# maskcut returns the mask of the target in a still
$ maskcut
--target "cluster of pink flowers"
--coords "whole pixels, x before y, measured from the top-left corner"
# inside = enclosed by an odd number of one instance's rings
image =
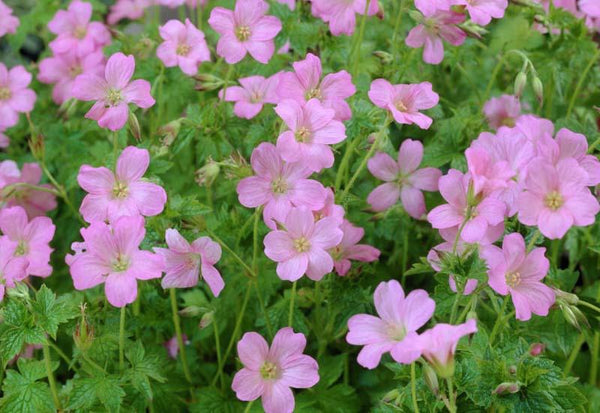
[[[396,362],[409,365],[423,355],[442,377],[451,377],[454,372],[453,356],[459,341],[463,336],[477,332],[476,321],[472,319],[461,325],[436,324],[433,328],[420,334],[416,332],[427,323],[434,313],[435,303],[424,290],[414,290],[406,296],[399,281],[381,282],[374,292],[374,304],[379,317],[366,314],[355,315],[348,320],[348,331],[346,339],[349,344],[364,346],[360,352],[357,361],[361,366],[372,369],[378,366],[383,355],[389,353]]]
[[[210,52],[206,43],[204,33],[193,25],[187,18],[184,24],[178,20],[170,20],[164,25],[158,28],[161,37],[164,41],[159,46],[156,53],[159,59],[168,67],[178,66],[188,77],[197,74],[199,62],[210,61]]]
[[[455,47],[464,43],[467,35],[459,26],[465,22],[467,13],[472,22],[481,26],[487,26],[494,18],[498,19],[503,17],[508,4],[508,0],[415,0],[415,5],[421,14],[417,16],[418,25],[410,31],[405,40],[407,46],[415,48],[424,47],[423,60],[430,64],[440,64],[444,57],[444,40]]]
[[[42,178],[42,170],[37,163],[25,163],[20,170],[18,166],[13,160],[7,160],[0,163],[0,199],[4,205],[8,207],[17,206],[23,207],[30,219],[40,216],[44,216],[47,212],[56,208],[57,204],[55,195],[51,191],[52,187],[47,184],[39,185]]]
[[[311,11],[314,16],[328,23],[330,31],[334,36],[345,35],[353,35],[356,25],[356,14],[363,15],[372,16],[380,13],[379,2],[375,0],[311,0]]]
[[[553,7],[562,9],[568,12],[578,19],[585,19],[586,26],[593,32],[600,32],[600,4],[595,0],[552,0]],[[537,24],[537,28],[542,32],[546,32],[549,30],[554,33],[560,33],[559,28],[550,27],[550,28]],[[542,5],[547,12],[550,10],[550,0],[533,0],[534,2]]]

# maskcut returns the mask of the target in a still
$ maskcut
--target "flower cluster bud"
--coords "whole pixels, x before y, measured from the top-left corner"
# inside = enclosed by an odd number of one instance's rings
[[[517,393],[520,389],[520,384],[517,382],[504,382],[497,386],[497,387],[493,392],[493,394],[500,395]]]

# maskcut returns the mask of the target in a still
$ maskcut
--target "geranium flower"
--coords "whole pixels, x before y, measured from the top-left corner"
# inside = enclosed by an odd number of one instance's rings
[[[31,112],[34,106],[36,99],[36,95],[34,91],[28,88],[32,78],[31,74],[27,72],[23,66],[16,66],[8,71],[4,64],[0,62],[0,126],[7,128],[14,126],[18,123],[19,113]]]
[[[277,17],[265,15],[270,5],[262,0],[237,0],[233,11],[220,7],[213,8],[208,22],[211,27],[221,35],[217,45],[217,54],[225,59],[227,63],[234,64],[242,60],[248,52],[256,60],[264,64],[268,63],[274,52],[274,39],[281,30],[281,22]]]
[[[27,270],[29,263],[25,257],[21,256],[15,257],[15,253],[18,247],[18,243],[10,240],[8,237],[0,237],[0,302],[3,300],[6,290],[15,287],[15,282],[21,281],[26,278],[27,274],[26,270]]]
[[[171,67],[178,66],[187,75],[192,76],[197,73],[199,64],[204,61],[210,61],[210,52],[206,43],[204,33],[198,29],[191,23],[189,19],[185,19],[185,24],[177,20],[170,20],[164,25],[159,27],[159,32],[161,37],[164,41],[159,45],[156,52],[158,57],[166,67]]]
[[[82,57],[99,49],[111,42],[111,34],[103,23],[90,21],[92,16],[92,4],[90,3],[74,0],[69,5],[67,10],[59,10],[48,24],[48,29],[58,37],[48,44],[55,54],[70,53]]]
[[[408,345],[418,337],[417,330],[427,323],[434,313],[435,303],[424,290],[413,290],[406,297],[400,283],[395,280],[379,283],[374,294],[374,303],[379,317],[366,314],[353,315],[348,321],[348,332],[345,339],[349,344],[365,346],[360,352],[357,361],[361,366],[371,369],[377,367],[383,354],[390,352],[393,359],[399,363],[410,364],[422,355],[420,350]]]
[[[346,139],[345,127],[342,122],[335,120],[335,110],[324,107],[317,99],[310,99],[304,106],[293,100],[287,99],[280,102],[275,108],[276,113],[282,118],[288,128],[277,138],[277,146],[282,158],[288,162],[300,162],[315,172],[319,172],[324,168],[330,168],[334,162],[333,151],[329,145],[338,143]]]
[[[506,9],[508,6],[508,0],[454,0],[454,4],[460,5],[464,5],[472,21],[478,25],[485,26],[489,24],[493,18],[499,19],[503,17]]]
[[[324,275],[332,271],[334,266],[333,258],[327,251],[339,244],[343,237],[343,233],[339,227],[339,223],[333,218],[323,218],[315,222],[313,214],[310,210],[304,207],[291,208],[283,224],[284,229],[272,231],[264,237],[265,255],[277,263],[276,273],[283,280],[296,281],[305,274],[314,281],[320,281]]]
[[[4,2],[0,0],[0,38],[7,34],[11,34],[15,33],[20,24],[20,22],[18,18],[12,15],[13,10],[7,6]]]
[[[525,242],[521,234],[513,233],[504,237],[502,249],[490,244],[482,250],[481,255],[487,262],[489,269],[488,273],[489,277],[488,283],[493,290],[502,295],[510,294],[516,311],[516,318],[522,321],[530,320],[532,313],[543,316],[548,315],[549,309],[555,302],[555,295],[552,289],[541,282],[548,272],[550,264],[545,255],[546,248],[535,248],[527,254]]]
[[[144,218],[140,216],[131,217],[125,216],[119,218],[110,225],[99,221],[92,222],[89,227],[80,229],[85,243],[85,250],[67,259],[74,285],[77,290],[84,290],[105,283],[105,293],[109,303],[116,307],[122,307],[135,301],[137,294],[137,280],[147,280],[160,277],[164,268],[164,263],[162,257],[149,251],[140,250],[139,246],[145,237]]]
[[[279,330],[276,334],[270,348],[262,336],[254,332],[245,333],[237,345],[238,356],[244,367],[234,375],[232,388],[236,393],[237,398],[243,401],[250,401],[261,398],[263,408],[266,413],[292,413],[295,405],[294,397],[291,388],[309,388],[313,386],[319,381],[318,364],[312,357],[303,354],[306,344],[306,337],[301,333],[295,333],[291,328],[287,327]]]
[[[263,216],[266,225],[273,229],[277,229],[277,222],[283,222],[293,206],[303,206],[315,211],[323,208],[326,197],[325,188],[317,181],[308,178],[313,172],[300,163],[288,163],[282,160],[279,152],[273,144],[264,142],[254,149],[251,158],[251,164],[255,175],[241,180],[237,187],[238,198],[241,204],[250,208],[254,208],[264,205]]]
[[[369,194],[367,201],[375,211],[383,211],[392,206],[401,198],[403,206],[407,213],[415,219],[421,219],[426,212],[425,200],[422,191],[437,191],[439,179],[443,173],[435,168],[426,168],[418,169],[423,156],[423,146],[421,142],[408,139],[403,141],[400,147],[397,160],[393,160],[387,153],[378,153],[368,161],[367,166],[370,172],[376,177],[386,182],[376,188]]]
[[[16,184],[8,194],[7,198],[3,200],[7,206],[20,206],[24,208],[29,218],[45,215],[47,211],[53,210],[57,205],[56,198],[53,193],[35,189],[25,186],[17,186],[21,183],[52,189],[52,185],[46,184],[39,185],[42,178],[42,171],[40,167],[37,163],[24,163],[21,172],[14,161],[7,160],[0,164],[0,187],[4,188],[7,186]]]
[[[23,257],[27,259],[29,265],[26,270],[26,275],[44,277],[48,277],[52,272],[52,267],[50,264],[50,256],[53,250],[49,245],[55,233],[55,227],[50,218],[46,217],[38,217],[28,220],[26,211],[21,206],[16,206],[3,209],[0,212],[0,229],[5,237],[17,243],[17,246],[14,253],[16,257]]]
[[[521,107],[519,99],[512,95],[505,95],[507,94],[501,96],[492,98],[486,102],[483,108],[483,111],[491,128],[498,129],[504,126],[513,128],[517,120],[521,114]]]
[[[164,256],[165,268],[165,275],[161,282],[162,288],[189,288],[198,285],[199,275],[205,280],[214,296],[218,296],[224,286],[224,282],[219,272],[214,266],[219,260],[221,256],[221,246],[207,237],[200,237],[190,244],[176,229],[167,229],[165,235],[168,248],[154,248],[155,253]]]
[[[237,79],[241,86],[231,86],[219,92],[219,97],[231,102],[235,102],[234,108],[234,112],[236,116],[247,119],[251,119],[257,115],[262,110],[264,103],[276,104],[279,100],[277,89],[279,86],[279,75],[276,74],[268,78],[261,76],[253,76]]]
[[[145,9],[152,5],[153,0],[117,0],[116,3],[111,6],[108,14],[107,21],[109,25],[114,25],[123,19],[136,20],[142,18],[144,15]]]
[[[348,221],[344,220],[340,227],[343,233],[343,237],[339,244],[329,251],[334,260],[334,266],[335,270],[339,276],[345,276],[351,268],[351,260],[366,262],[372,262],[377,260],[380,255],[380,251],[372,246],[358,243],[363,237],[365,232],[363,228],[357,227],[353,225]]]
[[[154,183],[146,182],[141,179],[149,165],[149,151],[130,146],[123,150],[117,161],[115,173],[105,167],[94,168],[88,165],[82,165],[77,176],[78,183],[88,194],[84,197],[80,209],[81,214],[86,221],[91,223],[95,221],[113,221],[122,216],[135,216],[139,215],[150,216],[158,215],[162,212],[167,199],[166,193],[162,187]]]
[[[142,108],[149,108],[156,102],[150,94],[151,85],[148,81],[141,79],[130,81],[135,69],[135,61],[133,55],[126,56],[120,52],[114,54],[108,59],[105,69],[104,78],[98,76],[83,74],[77,77],[73,90],[75,98],[85,101],[97,101],[86,114],[86,118],[97,120],[100,127],[107,128],[114,132],[124,127],[128,119],[130,102]]]
[[[313,98],[319,100],[324,106],[335,110],[336,119],[343,121],[351,118],[351,110],[349,104],[344,100],[355,94],[356,89],[352,82],[352,77],[347,71],[343,70],[325,75],[322,79],[322,67],[320,58],[309,52],[305,59],[293,63],[294,72],[284,72],[280,74],[280,80],[278,91],[280,99],[292,99],[302,104]]]
[[[313,15],[320,18],[329,24],[329,29],[334,36],[338,36],[343,34],[350,35],[355,32],[356,22],[356,14],[364,15],[368,0],[313,0],[312,5]],[[368,6],[367,15],[372,16],[379,12],[379,8],[378,1],[370,1]]]

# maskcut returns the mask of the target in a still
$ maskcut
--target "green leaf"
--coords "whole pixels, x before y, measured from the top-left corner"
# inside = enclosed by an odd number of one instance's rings
[[[55,294],[43,284],[36,294],[36,299],[32,304],[32,309],[37,325],[54,338],[56,337],[56,333],[59,325],[78,315],[77,307],[70,299],[70,295],[63,295],[57,300]]]
[[[73,380],[73,388],[70,399],[69,408],[74,409],[79,409],[90,410],[98,401],[104,406],[107,411],[114,412],[118,412],[125,392],[119,384],[119,380],[118,376],[110,376],[98,377],[77,379]]]
[[[2,384],[3,396],[0,400],[0,410],[8,412],[29,413],[42,413],[55,411],[54,403],[50,389],[46,382],[37,381],[46,377],[46,369],[43,361],[36,361],[19,359],[17,364],[19,371],[9,370],[6,372],[6,376]],[[52,370],[58,368],[59,363],[55,362],[52,366]]]

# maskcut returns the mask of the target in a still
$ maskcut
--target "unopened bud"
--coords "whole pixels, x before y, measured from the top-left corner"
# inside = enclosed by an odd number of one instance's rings
[[[28,300],[30,299],[28,286],[24,283],[23,282],[19,282],[15,284],[15,287],[7,289],[7,295],[10,297],[23,299]]]
[[[77,107],[78,101],[78,100],[72,98],[63,102],[60,106],[58,111],[60,116],[67,119],[71,117],[75,112]]]
[[[45,147],[44,136],[34,131],[34,132],[29,141],[29,146],[34,158],[38,160],[42,160],[45,156]]]
[[[577,305],[579,302],[579,297],[575,294],[569,293],[556,288],[555,287],[554,292],[558,299],[572,305]]]
[[[577,307],[572,307],[568,305],[564,304],[559,304],[560,308],[563,315],[566,321],[577,329],[581,330],[579,323],[572,309]]]
[[[539,77],[535,76],[532,81],[532,86],[535,94],[540,104],[544,103],[543,102],[544,94],[544,90],[543,85]]]
[[[129,112],[128,125],[129,129],[132,135],[137,141],[141,141],[141,132],[139,123],[137,118],[134,113],[131,111]]]
[[[429,389],[431,390],[434,395],[438,396],[439,392],[439,384],[436,372],[434,370],[429,364],[425,364],[422,370],[424,380]]]
[[[517,373],[517,367],[516,365],[512,365],[508,367],[508,370],[509,374],[514,375]]]
[[[472,319],[477,320],[477,312],[472,310],[467,313],[466,320],[468,320]]]
[[[514,93],[516,97],[521,97],[527,82],[527,74],[524,72],[519,72],[516,77],[515,79],[514,86]]]
[[[374,50],[373,55],[380,59],[381,63],[387,65],[387,64],[391,64],[393,61],[393,55],[387,52],[383,51],[375,51]]]
[[[519,391],[521,386],[517,383],[511,382],[504,382],[497,386],[497,387],[493,392],[493,394],[499,395],[508,394],[513,394]]]
[[[220,167],[210,156],[203,167],[196,171],[195,177],[196,183],[200,186],[211,186],[220,173]]]
[[[73,339],[77,348],[84,352],[88,350],[91,346],[93,342],[94,338],[94,329],[92,325],[87,321],[86,312],[86,306],[85,304],[80,307],[81,311],[81,315],[80,320],[76,326],[75,332],[73,334]]]
[[[201,73],[193,77],[197,80],[195,89],[199,91],[210,91],[218,89],[224,84],[223,80],[213,75],[204,73]]]
[[[589,328],[591,327],[587,318],[579,308],[577,307],[572,306],[571,309],[573,312],[580,326],[582,324]]]
[[[530,346],[529,353],[530,355],[534,357],[538,356],[542,353],[543,353],[545,349],[545,345],[542,343],[534,343]]]
[[[415,21],[416,23],[420,23],[423,21],[424,15],[419,12],[415,10],[409,10],[408,13],[411,19]]]
[[[159,135],[162,137],[162,144],[165,146],[170,146],[174,141],[178,135],[181,127],[182,118],[172,121],[161,127],[158,130]]]
[[[481,38],[486,34],[488,33],[488,30],[479,25],[476,24],[471,21],[468,21],[458,26],[469,36],[480,39]]]
[[[179,310],[178,313],[183,317],[196,317],[203,313],[205,309],[201,307],[193,305],[192,305]]]
[[[396,401],[400,395],[399,391],[396,389],[394,389],[385,394],[382,400],[385,403],[390,403]]]
[[[214,311],[209,311],[211,312],[208,312],[203,315],[199,324],[199,329],[203,329],[211,325],[214,319]]]

